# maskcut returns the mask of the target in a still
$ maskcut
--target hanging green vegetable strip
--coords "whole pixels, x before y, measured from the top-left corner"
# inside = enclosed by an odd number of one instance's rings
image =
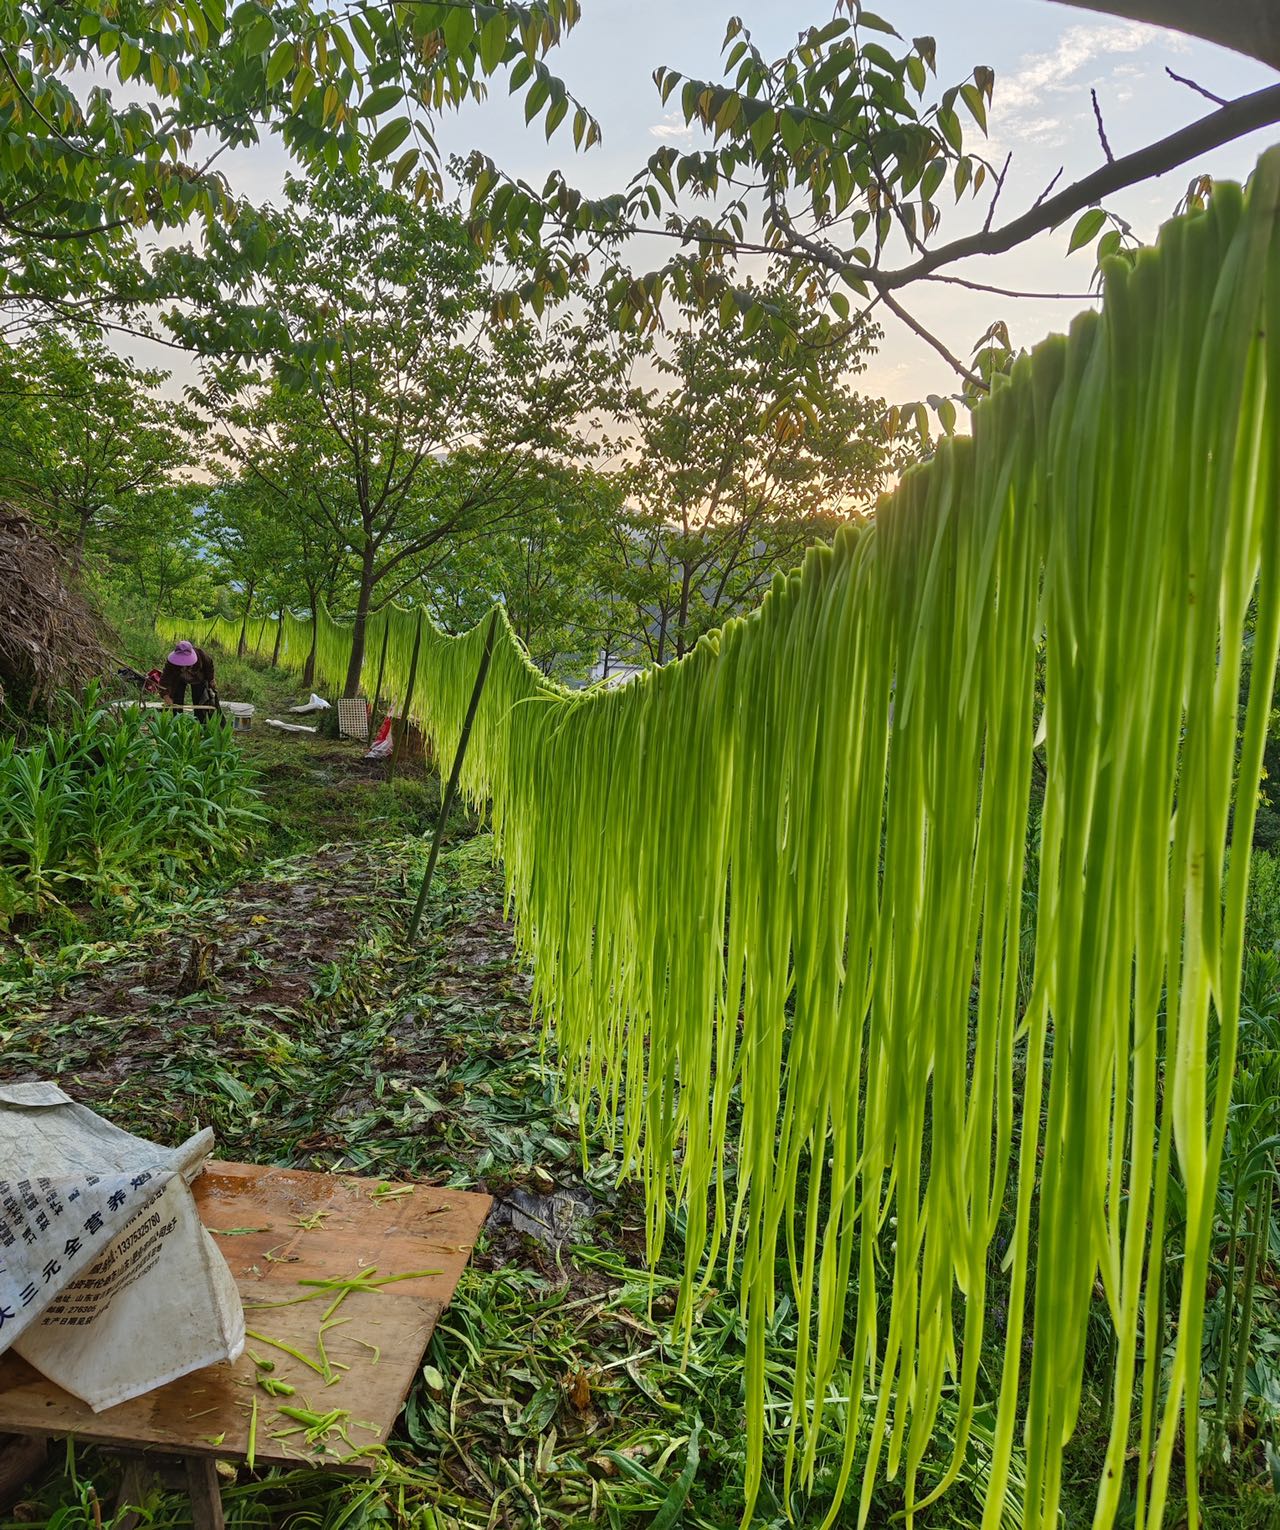
[[[847,1441],[832,1519],[861,1449],[863,1517],[879,1476],[900,1478],[909,1519],[926,1502],[915,1486],[947,1386],[958,1411],[954,1455],[934,1498],[963,1470],[978,1394],[993,1240],[1002,1208],[1015,1206],[1004,1357],[984,1525],[1001,1525],[1019,1447],[1028,1525],[1057,1523],[1062,1455],[1080,1404],[1087,1322],[1098,1278],[1116,1331],[1114,1418],[1094,1524],[1113,1524],[1137,1428],[1139,1527],[1161,1523],[1176,1440],[1185,1439],[1193,1524],[1198,1363],[1208,1243],[1232,1069],[1248,858],[1234,856],[1224,886],[1227,834],[1248,845],[1280,636],[1280,237],[1280,151],[1263,159],[1248,196],[1219,187],[1208,212],[1173,223],[1135,265],[1108,268],[1104,310],[1037,348],[974,414],[972,438],[947,441],[877,511],[775,584],[760,610],[702,641],[687,659],[614,690],[572,694],[543,679],[503,622],[463,772],[462,789],[491,810],[519,942],[579,1101],[646,1185],[650,1247],[657,1251],[673,1201],[686,1207],[683,1322],[718,1264],[737,1258],[748,1341],[748,1520],[763,1460],[766,1332],[784,1259],[800,1317],[786,1477],[811,1486],[833,1420]],[[459,736],[484,638],[483,624],[457,640],[425,627],[413,714],[446,760]],[[1186,1245],[1169,1388],[1160,1394],[1167,1182],[1175,1169],[1186,1189]],[[1039,736],[1045,769],[1030,993],[1019,991],[1033,750]],[[366,678],[388,631],[384,695],[403,697],[416,614],[389,608],[368,624]],[[318,612],[317,675],[333,686],[345,678],[351,632]],[[1243,740],[1236,719],[1246,608],[1256,595],[1255,651]],[[300,670],[313,628],[286,615],[281,662]],[[1222,1016],[1218,1095],[1206,1098],[1211,1017]],[[738,1092],[742,1127],[729,1143],[730,1094]]]

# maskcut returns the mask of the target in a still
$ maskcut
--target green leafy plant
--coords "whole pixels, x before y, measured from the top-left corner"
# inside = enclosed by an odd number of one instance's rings
[[[365,155],[425,200],[439,192],[443,176],[432,126],[439,112],[482,94],[488,79],[507,74],[513,90],[524,89],[528,120],[544,115],[548,135],[572,112],[575,143],[595,141],[600,130],[546,66],[544,57],[578,21],[578,0],[535,0],[531,3],[430,3],[393,16],[374,3],[337,7],[305,0],[282,7],[190,0],[182,6],[102,8],[85,0],[54,6],[7,6],[0,13],[0,112],[7,134],[0,170],[0,204],[9,210],[0,258],[0,306],[12,312],[79,319],[117,299],[136,299],[148,285],[135,230],[233,222],[244,212],[215,162],[223,148],[256,144],[264,132],[277,132],[295,161],[318,173],[358,164]],[[266,238],[260,237],[254,253],[265,259]]]
[[[176,882],[194,868],[215,869],[243,851],[260,821],[251,769],[228,730],[217,723],[202,729],[185,716],[127,708],[117,712],[103,705],[98,688],[90,687],[82,701],[68,703],[65,722],[50,728],[38,742],[19,749],[14,738],[0,739],[0,923],[18,914],[40,916],[56,905],[103,904]]]
[[[1270,1255],[1273,1204],[1280,1150],[1280,959],[1273,950],[1251,951],[1246,964],[1235,1073],[1224,1144],[1218,1215],[1226,1240],[1216,1352],[1216,1376],[1210,1429],[1215,1455],[1226,1456],[1229,1437],[1240,1439],[1248,1394],[1256,1396],[1257,1388],[1248,1388],[1254,1340],[1258,1281]]]
[[[1280,944],[1280,857],[1269,851],[1256,849],[1251,856],[1246,924],[1246,942],[1249,947],[1274,952]]]

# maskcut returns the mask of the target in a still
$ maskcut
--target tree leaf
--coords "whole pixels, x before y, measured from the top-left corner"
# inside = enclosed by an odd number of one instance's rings
[[[412,124],[408,117],[402,117],[393,120],[382,127],[374,137],[369,146],[368,152],[370,160],[375,162],[385,158],[401,145],[411,132]]]
[[[266,79],[269,87],[274,87],[284,80],[294,66],[296,59],[296,49],[294,43],[288,40],[279,42],[271,57],[266,72]]]
[[[492,74],[502,62],[506,51],[508,38],[508,19],[506,14],[500,11],[487,21],[481,31],[479,42],[479,52],[482,65],[487,74]]]
[[[1107,221],[1107,214],[1102,208],[1092,208],[1085,212],[1077,222],[1073,230],[1068,247],[1068,255],[1090,242]]]
[[[569,104],[567,97],[561,96],[553,102],[547,114],[545,126],[546,139],[550,140],[556,128],[567,114]]]
[[[382,115],[395,106],[404,98],[404,89],[398,85],[383,85],[370,92],[362,102],[360,108],[361,115],[370,118]]]

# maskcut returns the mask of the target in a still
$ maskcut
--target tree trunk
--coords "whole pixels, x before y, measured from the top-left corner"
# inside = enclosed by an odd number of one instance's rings
[[[277,615],[277,624],[271,661],[272,667],[277,667],[282,643],[284,612],[282,608]]]
[[[247,650],[247,630],[253,603],[254,585],[251,581],[247,587],[246,596],[246,604],[237,646],[237,657],[241,658],[245,657]]]
[[[310,647],[304,666],[302,681],[303,686],[309,691],[314,687],[316,661],[318,645],[318,604],[319,594],[317,586],[307,585],[307,592],[312,613]]]
[[[87,544],[87,539],[92,518],[92,509],[85,509],[78,512],[76,533],[71,550],[71,568],[77,575],[83,567]]]
[[[374,549],[371,541],[366,540],[362,564],[360,589],[353,627],[351,655],[343,691],[344,697],[354,697],[359,694],[364,657],[366,630],[372,594],[374,565]]]
[[[681,590],[676,632],[676,659],[682,658],[687,651],[686,640],[691,594],[692,566],[686,561],[682,566]]]

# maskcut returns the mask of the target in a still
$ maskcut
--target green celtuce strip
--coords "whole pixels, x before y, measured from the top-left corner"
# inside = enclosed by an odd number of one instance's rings
[[[323,1414],[311,1409],[288,1405],[279,1405],[278,1412],[283,1416],[297,1422],[303,1429],[307,1443],[313,1445],[326,1439],[329,1434],[336,1432],[350,1445],[346,1435],[346,1422],[350,1417],[349,1410],[335,1409]]]
[[[257,1342],[265,1344],[289,1355],[322,1377],[326,1375],[326,1367],[321,1363],[309,1357],[294,1347],[283,1342],[246,1328],[246,1335]]]
[[[861,1519],[881,1475],[899,1479],[909,1525],[925,1501],[916,1483],[943,1406],[957,1418],[952,1478],[979,1427],[989,1270],[1001,1262],[1011,1281],[983,1530],[1001,1526],[1014,1474],[1025,1473],[1025,1525],[1058,1524],[1064,1450],[1080,1410],[1087,1330],[1099,1290],[1114,1328],[1113,1424],[1093,1524],[1114,1525],[1124,1496],[1139,1530],[1162,1523],[1176,1448],[1185,1441],[1189,1524],[1196,1526],[1197,1385],[1210,1233],[1234,1062],[1250,840],[1280,634],[1280,150],[1263,157],[1248,189],[1218,186],[1207,210],[1173,222],[1135,264],[1107,263],[1103,309],[1025,355],[973,415],[972,437],[948,440],[861,524],[852,525],[682,661],[611,691],[565,692],[534,670],[503,615],[460,782],[473,804],[487,803],[535,999],[580,1101],[645,1184],[650,1251],[661,1246],[673,1201],[686,1209],[680,1321],[690,1325],[713,1270],[737,1262],[748,1342],[746,1523],[759,1487],[766,1415],[765,1341],[786,1267],[801,1323],[785,1457],[788,1479],[812,1488],[823,1430],[842,1426],[848,1444],[829,1524],[862,1453]],[[413,713],[444,760],[455,753],[488,623],[454,640],[424,623]],[[280,662],[300,671],[314,636],[320,681],[342,683],[351,631],[324,611],[283,621]],[[367,664],[386,646],[386,690],[404,695],[417,614],[388,609],[369,622]],[[1168,1261],[1169,1179],[1177,1175],[1185,1208],[1185,1245]],[[1241,656],[1251,620],[1253,650],[1243,732],[1239,723]],[[1164,1280],[1175,1283],[1173,1341],[1160,1329]],[[1042,815],[1031,821],[1033,759],[1044,775]],[[1015,1217],[1007,1249],[991,1249],[1002,1211]],[[1031,877],[1035,928],[1023,930]]]
[[[349,1278],[315,1279],[299,1279],[298,1286],[315,1288],[294,1297],[271,1302],[244,1303],[246,1310],[269,1310],[301,1304],[337,1293],[323,1315],[322,1322],[328,1319],[351,1292],[377,1293],[387,1286],[405,1281],[437,1276],[443,1273],[439,1268],[404,1272],[375,1279],[376,1267],[371,1267]]]

